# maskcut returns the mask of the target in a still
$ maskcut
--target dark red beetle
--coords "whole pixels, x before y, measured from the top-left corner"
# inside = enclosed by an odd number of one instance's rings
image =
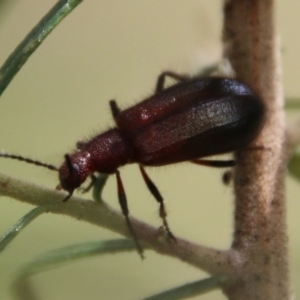
[[[117,127],[96,136],[85,143],[79,143],[76,151],[70,155],[65,155],[65,161],[59,169],[53,166],[45,164],[18,156],[4,154],[0,156],[14,158],[43,166],[59,171],[60,186],[70,194],[64,200],[68,200],[74,190],[81,186],[88,176],[92,175],[96,172],[110,174],[116,174],[117,178],[119,201],[129,228],[137,245],[140,254],[142,255],[142,250],[132,228],[128,215],[127,201],[118,168],[126,164],[138,162],[143,177],[149,189],[160,205],[160,217],[169,236],[173,238],[166,220],[166,213],[161,195],[144,170],[144,166],[159,166],[187,161],[199,164],[217,167],[226,167],[235,165],[235,161],[222,161],[202,160],[198,158],[234,151],[245,146],[254,139],[262,127],[264,118],[264,106],[256,94],[247,86],[236,80],[216,77],[198,78],[192,79],[170,72],[164,72],[159,76],[155,94],[139,103],[121,112],[115,101],[110,101],[111,108]],[[181,82],[164,89],[164,82],[167,75]]]

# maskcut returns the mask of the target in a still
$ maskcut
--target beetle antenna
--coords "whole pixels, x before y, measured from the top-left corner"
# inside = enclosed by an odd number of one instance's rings
[[[32,159],[17,155],[9,154],[2,152],[0,152],[0,157],[13,159],[26,162],[26,163],[33,164],[39,166],[44,167],[50,170],[57,171],[58,171],[58,168],[53,165],[44,163],[36,160],[32,160]]]

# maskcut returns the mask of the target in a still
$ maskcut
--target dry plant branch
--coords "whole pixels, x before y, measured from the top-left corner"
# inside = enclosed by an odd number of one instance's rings
[[[82,221],[106,228],[119,234],[126,237],[132,237],[128,231],[123,214],[115,210],[105,203],[101,204],[76,197],[72,197],[70,201],[62,204],[65,194],[54,190],[41,187],[35,184],[16,179],[0,173],[0,195],[9,197],[38,206],[43,205],[52,205],[48,211],[54,213],[67,215]],[[162,232],[158,231],[156,228],[134,218],[130,218],[140,240],[146,247],[154,250],[159,253],[179,258],[181,260],[215,275],[227,275],[230,273],[232,261],[236,258],[232,252],[222,251],[203,246],[178,238],[175,243],[168,241]]]
[[[289,278],[288,273],[285,194],[284,182],[286,162],[285,129],[282,92],[279,47],[276,37],[273,23],[274,5],[272,0],[256,0],[250,1],[232,0],[225,3],[224,38],[225,50],[224,54],[230,61],[236,73],[236,77],[246,83],[258,92],[265,103],[267,114],[264,128],[259,137],[246,149],[239,151],[236,155],[238,162],[234,175],[236,199],[235,216],[235,228],[234,239],[232,247],[240,253],[241,257],[240,263],[235,270],[239,274],[238,281],[224,289],[230,299],[289,299]]]

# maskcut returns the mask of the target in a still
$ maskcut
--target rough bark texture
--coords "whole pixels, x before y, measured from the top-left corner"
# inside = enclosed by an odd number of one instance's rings
[[[251,145],[235,154],[239,164],[235,169],[235,222],[233,248],[240,253],[240,262],[235,265],[239,280],[225,287],[224,291],[230,299],[265,299],[289,299],[289,281],[287,255],[287,245],[285,195],[284,181],[286,160],[284,115],[283,114],[283,99],[281,83],[279,48],[274,31],[273,17],[274,13],[274,5],[272,0],[234,0],[225,2],[224,13],[225,13],[223,39],[225,47],[224,56],[229,59],[238,79],[252,87],[261,97],[265,103],[267,112],[265,126],[259,137]]]

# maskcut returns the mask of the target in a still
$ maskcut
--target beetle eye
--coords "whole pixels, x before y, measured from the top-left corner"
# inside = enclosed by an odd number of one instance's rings
[[[67,183],[68,181],[69,188],[66,188],[67,190],[72,191],[77,188],[81,184],[80,175],[80,169],[78,165],[77,164],[73,164],[69,155],[67,153],[65,156],[66,163],[68,170],[68,175],[66,178]]]
[[[72,179],[74,183],[74,185],[79,186],[80,186],[81,182],[80,177],[80,169],[78,165],[77,164],[73,164],[72,167],[72,172],[70,174],[72,177]]]
[[[69,175],[71,176],[75,176],[74,175],[79,173],[79,166],[76,164],[74,164],[72,163],[69,155],[65,155],[66,163],[68,167],[69,171]]]

